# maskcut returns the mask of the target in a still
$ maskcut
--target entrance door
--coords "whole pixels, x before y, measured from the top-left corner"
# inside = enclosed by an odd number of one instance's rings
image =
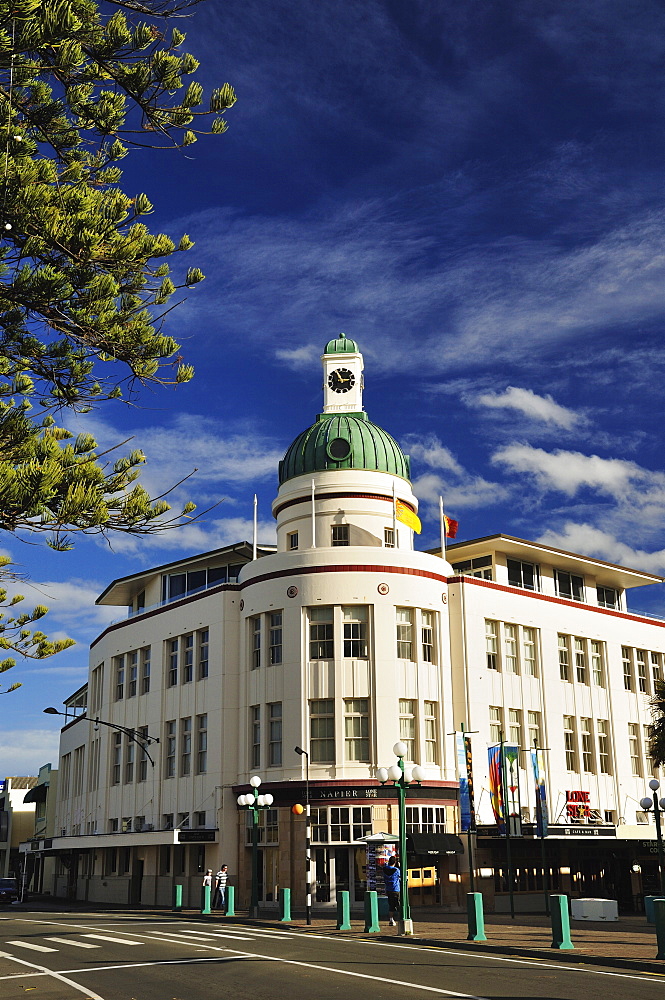
[[[144,860],[135,858],[133,862],[130,880],[130,905],[140,905],[141,901],[142,887],[142,883],[144,868]]]
[[[314,853],[315,895],[316,902],[325,903],[330,902],[331,880],[329,848],[316,848]]]

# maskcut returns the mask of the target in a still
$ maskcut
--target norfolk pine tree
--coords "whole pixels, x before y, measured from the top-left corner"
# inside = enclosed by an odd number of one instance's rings
[[[144,219],[153,209],[145,193],[130,195],[121,190],[121,162],[135,146],[176,150],[193,144],[201,134],[222,134],[228,126],[220,115],[236,102],[229,83],[213,90],[204,110],[202,86],[190,77],[198,69],[198,60],[181,49],[186,36],[168,22],[198,0],[100,0],[0,0],[0,529],[21,538],[44,535],[46,544],[60,552],[72,548],[72,533],[149,533],[175,526],[195,508],[190,503],[175,517],[164,519],[169,503],[151,497],[136,480],[145,455],[138,449],[114,461],[100,454],[91,434],[73,435],[58,424],[69,413],[84,414],[107,399],[134,398],[141,385],[173,386],[191,379],[194,370],[180,360],[179,345],[162,331],[173,293],[196,285],[205,276],[192,266],[178,285],[170,277],[169,257],[188,251],[194,243],[185,234],[176,242],[163,233],[152,234]],[[0,613],[0,650],[43,659],[72,644],[71,640],[52,641],[28,627],[47,612],[40,606],[25,614]],[[24,598],[0,588],[0,608],[12,608]],[[16,579],[6,559],[0,559],[0,582]],[[10,657],[0,662],[0,673],[16,663]]]

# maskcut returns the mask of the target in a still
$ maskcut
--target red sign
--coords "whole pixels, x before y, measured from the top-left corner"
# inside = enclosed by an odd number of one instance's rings
[[[566,813],[569,818],[574,819],[589,819],[591,814],[590,799],[590,793],[585,791],[578,791],[570,790],[566,792]]]

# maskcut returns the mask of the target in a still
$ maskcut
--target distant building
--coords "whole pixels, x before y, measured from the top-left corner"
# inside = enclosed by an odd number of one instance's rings
[[[19,844],[33,831],[35,807],[33,803],[24,803],[25,793],[37,783],[37,778],[33,776],[12,776],[0,781],[0,878],[19,874],[20,870]]]
[[[393,789],[376,781],[377,766],[394,764],[393,743],[404,742],[407,762],[422,765],[427,778],[407,795],[412,902],[458,908],[468,890],[468,844],[460,829],[455,729],[470,733],[478,827],[473,868],[488,901],[505,909],[508,884],[505,851],[490,804],[488,747],[503,740],[519,744],[513,807],[514,888],[523,908],[540,905],[545,867],[551,887],[578,895],[617,895],[626,908],[654,876],[654,826],[638,805],[653,771],[646,755],[649,695],[664,666],[665,622],[627,611],[625,591],[662,578],[500,534],[450,545],[446,553],[414,550],[418,502],[411,489],[409,460],[391,436],[369,420],[362,409],[363,361],[355,342],[341,337],[327,343],[323,357],[324,410],[288,449],[279,467],[276,550],[243,542],[134,574],[109,584],[97,603],[129,607],[129,615],[107,627],[91,645],[89,682],[76,696],[84,711],[62,728],[57,823],[51,848],[60,858],[53,891],[94,901],[168,904],[174,881],[185,885],[185,905],[198,903],[202,870],[228,862],[241,907],[249,904],[250,834],[236,800],[256,773],[275,802],[261,814],[259,890],[263,905],[275,905],[278,886],[291,886],[296,905],[304,901],[304,822],[291,808],[306,798],[306,765],[295,746],[308,750],[316,906],[332,905],[340,888],[359,906],[366,886],[367,836],[397,834],[397,809]],[[544,864],[534,825],[536,804],[529,756],[534,740],[543,751],[550,824]],[[160,741],[143,750],[122,727]]]

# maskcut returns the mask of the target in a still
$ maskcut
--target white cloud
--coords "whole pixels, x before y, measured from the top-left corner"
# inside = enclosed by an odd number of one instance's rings
[[[588,456],[578,452],[562,451],[548,452],[542,449],[520,444],[513,444],[497,451],[492,457],[493,464],[503,466],[515,473],[526,473],[534,476],[541,488],[558,490],[572,497],[585,486],[618,499],[623,499],[649,487],[653,497],[654,490],[665,502],[665,476],[644,469],[633,462],[617,459],[605,459],[595,455]]]
[[[55,769],[58,763],[59,730],[30,729],[16,730],[3,728],[0,734],[0,760],[1,776],[26,775],[37,775],[40,766],[46,763],[52,763]],[[7,695],[5,699],[8,703],[13,695]]]
[[[319,357],[322,351],[322,345],[309,344],[294,348],[282,348],[275,350],[275,355],[277,359],[286,363],[309,368]]]
[[[145,555],[147,561],[154,559],[154,549],[185,552],[201,552],[243,540],[251,541],[253,537],[253,523],[252,518],[230,517],[226,519],[204,520],[172,530],[166,530],[155,535],[143,536],[124,534],[113,537],[113,550],[119,553]],[[276,539],[276,530],[274,522],[258,522],[257,531],[259,544],[272,545]]]
[[[556,403],[550,395],[541,396],[528,389],[510,386],[502,393],[488,393],[478,396],[475,402],[482,406],[499,409],[514,409],[531,418],[569,430],[579,423],[580,417],[575,412]]]
[[[656,574],[665,574],[665,549],[653,552],[633,547],[606,531],[587,523],[578,523],[567,521],[559,531],[552,528],[543,533],[538,540],[540,543],[589,556],[594,556],[609,562],[639,569]]]
[[[58,622],[65,630],[74,628],[79,631],[102,627],[118,616],[118,609],[102,606],[95,606],[95,601],[104,588],[104,583],[73,578],[65,581],[42,581],[32,579],[9,584],[7,588],[9,594],[21,593],[26,598],[24,602],[15,606],[15,611],[20,612],[37,604],[45,604],[49,609],[48,622]],[[49,632],[50,637],[55,636],[52,628]]]
[[[462,467],[449,449],[443,445],[436,435],[432,434],[422,438],[412,435],[405,437],[403,443],[405,449],[416,462],[420,461],[431,468],[441,469],[459,475],[463,475],[464,471]]]
[[[422,463],[428,470],[413,480],[414,493],[423,501],[432,505],[438,505],[439,496],[443,496],[446,509],[452,511],[459,508],[478,508],[503,498],[508,494],[505,488],[496,483],[491,482],[466,470],[448,448],[444,446],[437,436],[432,434],[421,438],[415,435],[406,436],[402,443],[414,461]]]

